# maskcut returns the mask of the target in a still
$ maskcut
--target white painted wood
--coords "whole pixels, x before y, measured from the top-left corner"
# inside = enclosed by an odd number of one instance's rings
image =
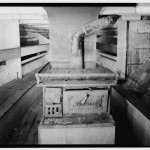
[[[108,15],[115,14],[119,15],[126,14],[135,14],[135,7],[103,7],[101,11],[100,10],[100,15]]]
[[[7,63],[6,68],[6,72],[10,75],[12,79],[21,79],[22,78],[21,63],[21,58],[16,58],[14,59],[8,60]]]
[[[21,59],[19,58],[14,58],[16,59],[11,59],[6,61],[6,65],[2,66],[0,66],[0,86],[9,82],[15,79],[20,79],[22,78],[21,63]]]
[[[17,48],[2,49],[4,50],[1,49],[0,52],[0,61],[3,61],[11,59],[18,58],[21,56],[20,48],[19,47]]]
[[[150,15],[150,5],[148,4],[146,4],[142,5],[144,4],[136,6],[136,10],[135,8],[136,14],[149,15]]]
[[[20,47],[19,29],[19,21],[17,20],[3,20],[5,21],[0,20],[0,50],[12,48],[15,48]]]
[[[29,46],[25,47],[21,47],[21,56],[24,56],[36,53],[44,51],[48,51],[49,49],[49,44],[45,44],[43,45]]]
[[[44,58],[46,57],[42,57],[38,59],[30,62],[26,64],[22,65],[22,75],[24,75],[34,70],[35,69],[45,65],[47,62],[48,61]]]
[[[122,20],[141,20],[141,15],[135,14],[123,14],[121,17]]]
[[[25,19],[27,20],[23,19],[22,21],[22,18],[19,22],[21,23],[19,24],[31,24],[35,25],[35,24],[39,26],[40,24],[42,28],[42,26],[50,27],[49,26],[49,21],[48,20],[38,19],[31,19],[33,20],[29,19]]]
[[[34,60],[41,57],[45,56],[47,53],[42,53],[44,54],[40,54],[38,55],[25,60],[21,61],[21,64],[25,64],[26,63]]]
[[[119,20],[118,23],[118,40],[117,44],[118,42],[117,47],[117,70],[120,74],[119,78],[125,78],[126,70],[126,60],[127,44],[127,21],[125,20]]]
[[[37,19],[41,20],[44,19],[42,20],[47,20],[47,19],[42,17],[42,15],[36,14],[21,14],[18,13],[14,14],[0,14],[0,20],[15,20],[26,19],[24,20],[34,19],[39,20]]]

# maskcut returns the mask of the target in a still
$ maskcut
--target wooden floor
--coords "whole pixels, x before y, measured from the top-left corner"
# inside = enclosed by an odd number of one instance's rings
[[[11,145],[18,144],[30,144],[28,145],[34,144],[38,144],[38,126],[40,122],[42,115],[42,93],[35,101],[27,111],[25,115],[22,120],[20,120],[19,124],[17,126],[14,130],[14,131],[10,136],[8,142],[7,140],[7,144],[13,144]]]

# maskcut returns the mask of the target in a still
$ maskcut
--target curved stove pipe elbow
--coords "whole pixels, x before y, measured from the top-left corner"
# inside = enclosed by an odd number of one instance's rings
[[[85,25],[78,30],[73,36],[72,45],[70,61],[70,68],[77,69],[83,69],[83,64],[82,51],[79,46],[79,42],[81,38],[82,37],[83,37],[90,34],[95,33],[97,31],[107,27],[112,27],[117,20],[116,17],[112,16],[107,16],[109,17],[99,19],[94,21],[90,23]]]

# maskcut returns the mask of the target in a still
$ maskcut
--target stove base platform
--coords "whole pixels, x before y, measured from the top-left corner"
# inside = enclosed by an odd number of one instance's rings
[[[45,118],[43,117],[40,124],[38,128],[38,143],[41,144],[115,144],[115,123],[111,116],[106,114],[102,114],[99,116],[96,115],[95,117],[89,115],[85,116],[77,116],[73,117],[73,116],[57,118]],[[99,119],[96,118],[99,117]]]

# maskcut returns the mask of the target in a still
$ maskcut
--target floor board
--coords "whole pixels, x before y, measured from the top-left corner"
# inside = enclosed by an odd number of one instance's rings
[[[27,111],[25,115],[14,130],[14,131],[10,136],[9,140],[8,140],[7,144],[31,144],[38,144],[38,137],[37,139],[38,133],[38,126],[40,122],[42,115],[42,93],[34,102],[31,106]]]

